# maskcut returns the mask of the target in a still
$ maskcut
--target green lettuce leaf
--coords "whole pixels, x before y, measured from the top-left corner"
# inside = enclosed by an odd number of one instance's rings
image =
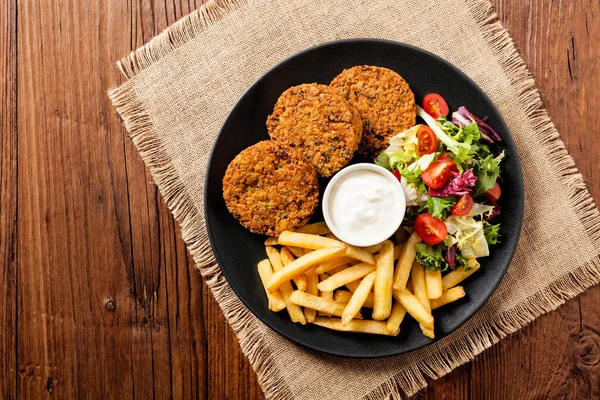
[[[451,196],[447,197],[440,197],[428,196],[428,200],[424,207],[423,207],[418,211],[423,212],[428,212],[432,214],[436,218],[444,220],[447,216],[451,207],[456,203],[457,199]]]
[[[442,243],[435,245],[429,245],[425,243],[418,243],[415,248],[416,250],[416,260],[425,268],[430,271],[442,270],[443,271],[449,267],[442,252],[446,249],[446,246]]]

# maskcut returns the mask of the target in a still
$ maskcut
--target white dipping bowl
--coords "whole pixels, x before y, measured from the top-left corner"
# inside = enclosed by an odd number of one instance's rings
[[[351,245],[363,247],[379,244],[392,236],[400,226],[405,214],[406,208],[406,201],[403,189],[397,178],[389,171],[381,167],[374,164],[364,163],[359,163],[345,168],[336,174],[330,181],[325,190],[323,199],[322,208],[325,221],[328,227],[337,238]],[[336,189],[343,182],[353,179],[353,175],[358,176],[361,171],[369,171],[377,173],[386,179],[392,192],[393,199],[392,206],[396,209],[391,212],[391,218],[386,219],[376,231],[361,236],[355,232],[351,232],[343,228],[342,224],[336,224],[331,207],[337,194]]]

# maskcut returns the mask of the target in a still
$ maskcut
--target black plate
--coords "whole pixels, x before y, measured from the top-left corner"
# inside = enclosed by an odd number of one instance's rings
[[[265,122],[280,94],[290,86],[313,82],[327,84],[345,68],[362,64],[388,67],[403,76],[414,92],[417,103],[421,105],[424,95],[430,92],[438,92],[448,101],[451,111],[463,105],[480,117],[488,116],[490,125],[498,131],[505,142],[492,146],[495,153],[505,149],[506,157],[502,164],[502,212],[497,221],[502,223],[502,243],[491,247],[491,257],[480,259],[482,268],[462,284],[468,296],[455,303],[434,311],[436,326],[436,339],[446,336],[473,315],[489,298],[503,277],[509,265],[516,247],[522,225],[524,193],[521,167],[516,148],[505,123],[492,102],[476,84],[457,68],[432,53],[405,44],[389,41],[365,39],[353,39],[328,43],[305,50],[281,62],[261,77],[243,94],[226,119],[215,143],[208,167],[205,200],[205,214],[210,241],[217,260],[225,277],[242,302],[263,322],[282,335],[304,346],[333,355],[352,357],[377,357],[394,355],[411,351],[433,342],[421,334],[418,326],[412,318],[406,318],[401,327],[401,333],[396,337],[336,332],[308,324],[303,326],[291,322],[286,312],[275,313],[268,310],[266,298],[255,265],[266,256],[263,242],[266,237],[253,234],[243,228],[228,212],[222,196],[222,179],[229,163],[240,151],[257,142],[268,138]],[[319,210],[314,220],[323,220]]]

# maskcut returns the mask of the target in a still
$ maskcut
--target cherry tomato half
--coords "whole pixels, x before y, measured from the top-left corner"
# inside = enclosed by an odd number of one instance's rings
[[[498,183],[499,182],[496,182],[494,187],[491,189],[487,191],[487,197],[490,202],[495,203],[497,202],[501,195],[501,189]]]
[[[465,193],[467,194],[462,195],[457,202],[450,210],[453,215],[460,216],[465,216],[470,212],[474,205],[474,201],[472,197],[469,193]]]
[[[425,125],[421,125],[417,134],[418,144],[416,150],[416,154],[420,156],[428,154],[434,153],[437,148],[437,139],[432,129]]]
[[[393,170],[392,173],[397,179],[399,181],[401,181],[401,176],[400,171],[396,169],[397,170]]]
[[[424,242],[430,245],[434,245],[443,241],[447,235],[447,228],[444,222],[437,218],[433,217],[431,213],[424,213],[417,216],[415,223],[415,230]]]
[[[426,170],[421,173],[421,177],[427,186],[433,189],[441,189],[447,182],[449,178],[450,174],[450,170],[446,162],[435,161]]]
[[[436,119],[442,116],[447,116],[449,112],[449,108],[446,102],[442,96],[436,93],[430,93],[425,96],[423,103],[423,109],[431,116]]]
[[[451,172],[458,172],[458,168],[453,160],[449,157],[448,153],[445,153],[441,155],[437,161],[444,162],[447,164]]]

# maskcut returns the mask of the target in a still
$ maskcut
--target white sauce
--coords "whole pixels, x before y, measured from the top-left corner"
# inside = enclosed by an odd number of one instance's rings
[[[403,214],[401,207],[402,202],[396,190],[391,186],[390,181],[380,174],[374,171],[357,169],[341,177],[331,192],[328,203],[329,213],[337,231],[343,232],[343,237],[339,238],[351,243],[359,243],[367,241],[371,238],[381,237],[398,219],[399,214]]]

